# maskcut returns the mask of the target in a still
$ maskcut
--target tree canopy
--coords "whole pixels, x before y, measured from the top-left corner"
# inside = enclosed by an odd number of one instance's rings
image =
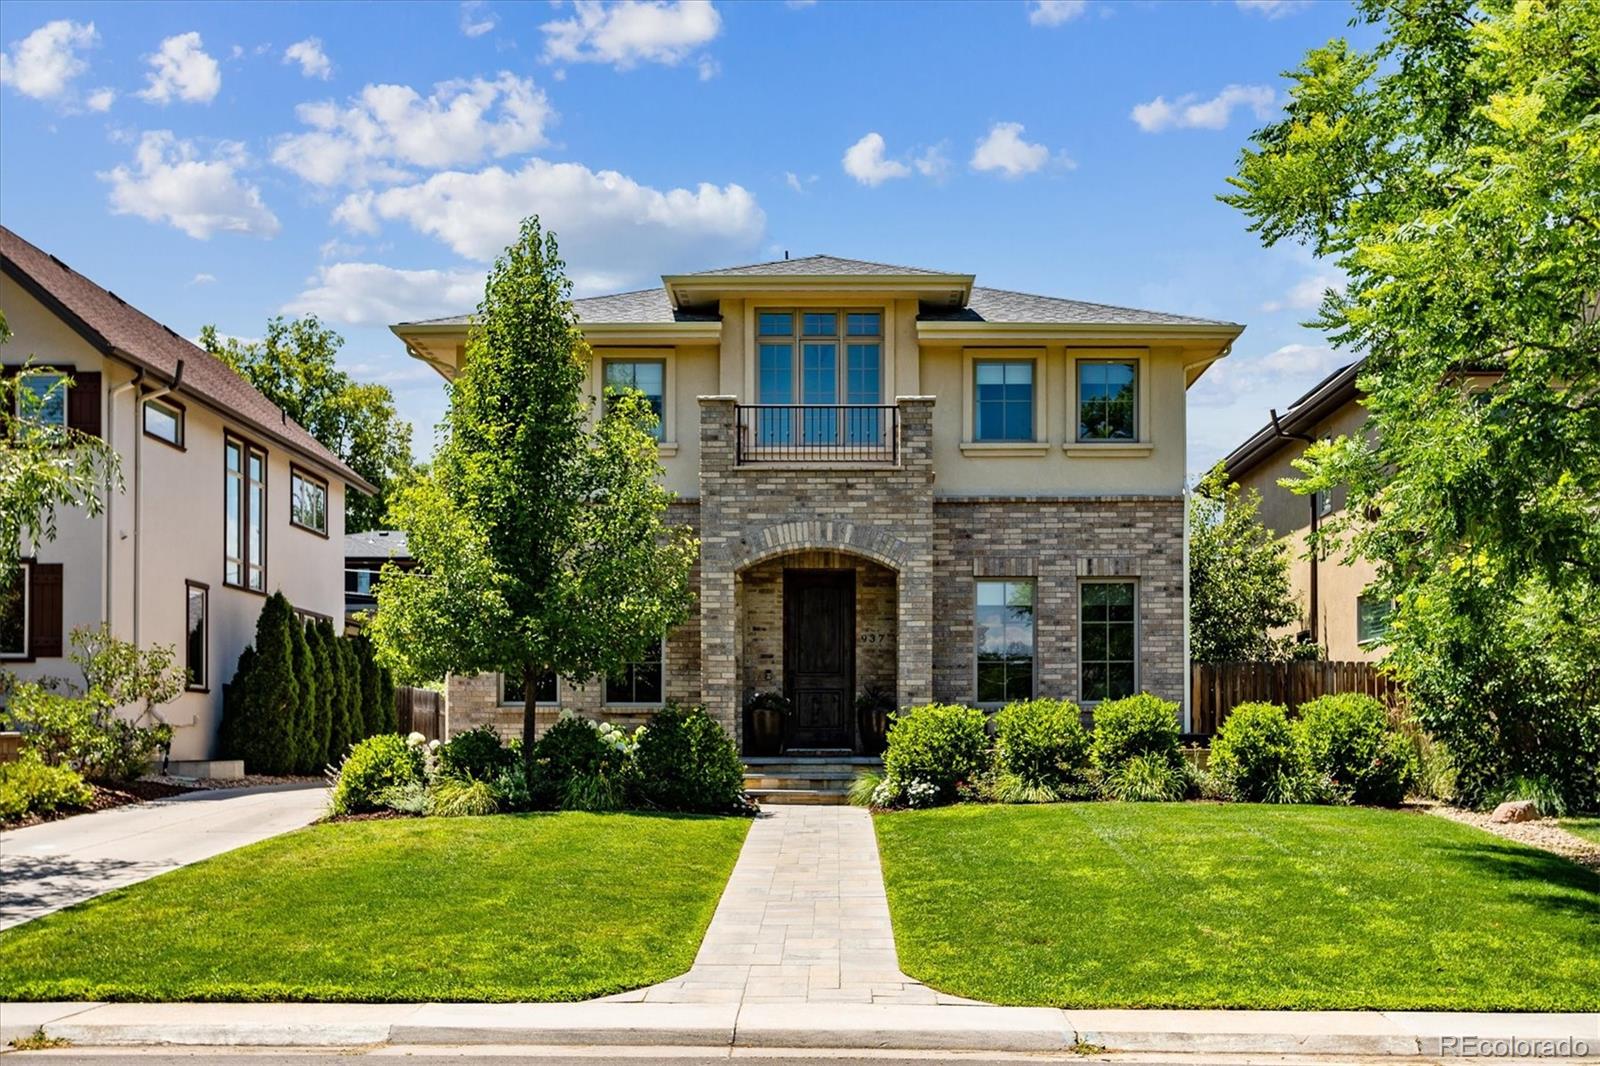
[[[1197,662],[1264,661],[1288,658],[1295,653],[1294,636],[1273,636],[1271,631],[1289,625],[1300,616],[1289,585],[1289,551],[1259,520],[1260,495],[1229,482],[1220,463],[1195,487],[1189,501],[1190,655]]]
[[[1542,778],[1573,804],[1600,805],[1600,287],[1600,5],[1533,0],[1361,0],[1358,17],[1383,35],[1370,51],[1337,39],[1310,51],[1294,72],[1285,117],[1254,134],[1227,195],[1266,244],[1293,239],[1335,262],[1348,280],[1324,299],[1317,322],[1337,345],[1366,354],[1360,382],[1375,433],[1310,446],[1293,487],[1304,493],[1348,485],[1350,505],[1324,525],[1324,540],[1376,561],[1380,585],[1397,603],[1387,663],[1407,682],[1422,722],[1456,754],[1465,798],[1484,801],[1520,778]]]
[[[384,385],[358,382],[335,363],[344,338],[311,315],[289,321],[278,315],[268,321],[264,337],[257,342],[222,337],[211,324],[201,328],[201,346],[234,369],[356,472],[380,490],[374,498],[353,492],[346,497],[346,533],[383,528],[393,495],[412,473],[411,425],[398,417],[392,392]]]
[[[430,680],[455,672],[503,671],[522,676],[530,693],[538,677],[552,670],[581,683],[634,662],[686,615],[691,601],[688,578],[698,548],[689,531],[664,521],[671,494],[661,486],[653,413],[638,394],[612,394],[601,412],[592,411],[582,392],[591,354],[578,329],[555,238],[531,217],[489,274],[429,472],[402,491],[394,509],[418,566],[410,572],[387,566],[377,590],[378,607],[371,631],[383,659],[402,680]],[[534,703],[525,712],[526,751],[532,751]]]

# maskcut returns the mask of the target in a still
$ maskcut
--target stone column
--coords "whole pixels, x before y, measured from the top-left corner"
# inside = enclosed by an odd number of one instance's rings
[[[700,475],[701,522],[700,579],[701,701],[708,713],[726,727],[742,750],[742,716],[740,712],[736,649],[738,622],[733,564],[733,546],[740,532],[729,528],[723,509],[723,494],[733,489],[731,482],[735,464],[736,400],[734,396],[699,396],[701,456]]]
[[[932,489],[934,475],[932,456],[933,396],[902,396],[897,398],[900,416],[900,470],[891,476],[899,483],[902,512],[894,532],[906,548],[897,583],[898,613],[897,699],[900,707],[929,702],[933,691],[933,534]]]

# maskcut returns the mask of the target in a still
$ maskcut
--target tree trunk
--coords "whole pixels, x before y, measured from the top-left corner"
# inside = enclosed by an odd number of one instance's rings
[[[523,663],[524,700],[523,723],[523,758],[525,767],[531,769],[534,759],[534,747],[536,739],[536,678],[542,674],[531,659]]]

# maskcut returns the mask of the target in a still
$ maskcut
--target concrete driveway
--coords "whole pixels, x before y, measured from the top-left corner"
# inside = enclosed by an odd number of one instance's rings
[[[0,929],[11,927],[112,890],[311,823],[327,811],[328,789],[320,784],[292,784],[233,789],[207,790],[83,815],[0,833]]]

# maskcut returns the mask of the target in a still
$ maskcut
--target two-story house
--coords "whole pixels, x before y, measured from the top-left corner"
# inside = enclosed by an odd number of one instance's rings
[[[743,703],[755,692],[783,692],[789,699],[788,750],[853,750],[860,745],[851,705],[870,686],[888,691],[900,706],[938,699],[991,707],[1036,694],[1070,698],[1085,706],[1144,689],[1179,702],[1186,692],[1184,527],[1185,391],[1241,334],[1237,324],[977,287],[973,275],[815,256],[663,277],[660,288],[575,301],[579,323],[591,351],[590,394],[625,385],[647,393],[658,412],[665,483],[679,495],[670,517],[695,529],[701,543],[695,616],[665,637],[659,654],[584,690],[551,676],[532,694],[500,677],[450,678],[447,705],[452,732],[488,721],[513,731],[525,700],[627,721],[642,720],[665,699],[698,702],[740,736]],[[410,352],[451,378],[462,365],[469,317],[394,325]]]
[[[58,513],[58,535],[24,560],[19,581],[0,591],[0,667],[26,679],[80,676],[68,656],[72,629],[108,624],[115,635],[141,646],[172,645],[190,677],[186,692],[158,712],[174,729],[172,759],[205,773],[222,713],[222,688],[231,678],[266,596],[280,589],[302,613],[342,622],[344,610],[344,498],[347,487],[371,493],[372,487],[225,364],[8,229],[0,228],[0,304],[14,336],[0,351],[6,373],[23,374],[22,386],[53,398],[40,415],[106,439],[119,454],[124,490],[110,494],[99,517],[73,510]],[[71,388],[56,387],[65,375]]]

